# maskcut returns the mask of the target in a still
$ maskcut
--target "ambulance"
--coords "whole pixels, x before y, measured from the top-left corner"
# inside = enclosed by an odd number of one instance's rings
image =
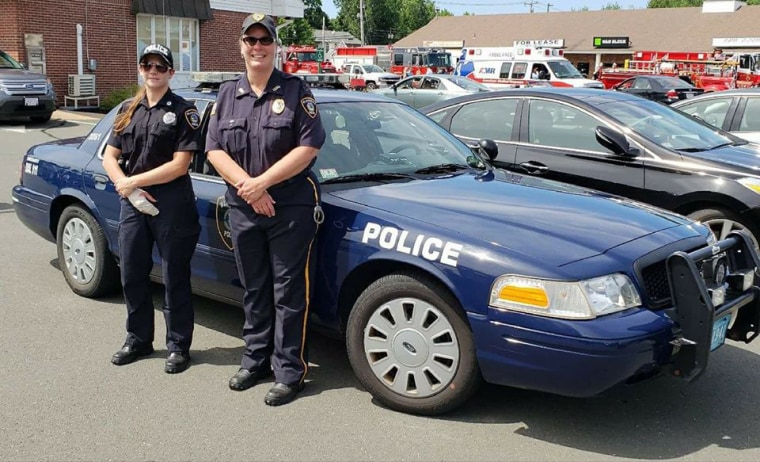
[[[521,87],[543,85],[562,87],[605,88],[601,82],[585,78],[563,55],[563,50],[551,48],[515,47],[481,47],[477,48],[463,48],[455,70],[454,74],[466,77],[493,88]]]

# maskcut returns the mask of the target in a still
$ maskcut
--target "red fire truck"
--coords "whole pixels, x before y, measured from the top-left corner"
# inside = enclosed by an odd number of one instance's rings
[[[431,73],[447,74],[452,73],[454,69],[451,62],[451,54],[441,49],[426,47],[415,47],[413,48],[393,48],[391,51],[391,64],[390,71],[395,74],[403,76],[407,75],[427,74],[429,69]]]
[[[284,71],[293,74],[303,74],[332,73],[336,72],[335,66],[329,61],[317,62],[317,49],[312,46],[299,46],[291,45],[283,50],[283,62],[282,67]]]
[[[604,68],[600,71],[599,80],[603,82],[606,88],[611,88],[626,79],[637,75],[648,74],[657,74],[684,77],[691,81],[694,85],[707,91],[718,91],[734,88],[756,87],[760,85],[760,53],[737,53],[729,57],[717,56],[712,53],[642,51],[634,53],[633,59],[629,60],[626,67],[620,68]]]

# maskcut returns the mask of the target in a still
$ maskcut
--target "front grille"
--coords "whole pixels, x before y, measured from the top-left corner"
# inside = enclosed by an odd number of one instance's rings
[[[10,95],[43,95],[47,93],[47,83],[43,81],[7,81],[2,83],[2,85]]]
[[[643,285],[651,308],[656,309],[664,307],[672,303],[672,298],[668,281],[666,265],[664,260],[643,268],[641,273]]]

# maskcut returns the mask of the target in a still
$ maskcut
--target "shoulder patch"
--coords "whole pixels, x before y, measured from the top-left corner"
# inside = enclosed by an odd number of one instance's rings
[[[185,118],[189,126],[195,130],[197,130],[200,126],[201,119],[197,109],[193,108],[185,111]]]
[[[318,112],[317,105],[315,100],[312,96],[303,97],[300,101],[301,105],[308,116],[313,119],[317,116]]]

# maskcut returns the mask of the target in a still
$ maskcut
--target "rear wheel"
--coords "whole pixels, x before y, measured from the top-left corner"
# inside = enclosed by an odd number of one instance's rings
[[[57,246],[59,266],[63,272],[66,281],[74,293],[86,297],[97,297],[113,291],[119,285],[119,271],[115,261],[109,250],[104,231],[92,215],[79,205],[73,205],[64,209],[59,222],[57,232]]]
[[[378,87],[376,83],[372,81],[368,81],[370,82],[366,82],[366,88],[368,91],[377,89]]]
[[[740,218],[733,212],[723,209],[709,209],[699,210],[687,215],[691,219],[706,225],[712,230],[718,240],[725,239],[731,231],[739,230],[746,231],[750,237],[755,248],[760,251],[759,241],[754,229],[750,226],[742,222]]]
[[[380,278],[369,286],[359,297],[349,317],[347,328],[347,349],[352,368],[363,386],[379,401],[392,409],[415,414],[433,415],[449,411],[464,403],[477,389],[481,381],[472,333],[456,300],[445,288],[432,279],[411,273],[399,273]]]

